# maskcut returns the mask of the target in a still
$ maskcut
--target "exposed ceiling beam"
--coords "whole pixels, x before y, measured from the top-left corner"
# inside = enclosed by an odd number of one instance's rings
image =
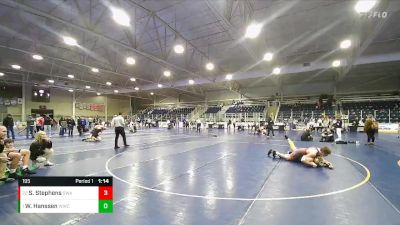
[[[115,44],[122,47],[130,50],[144,57],[149,59],[154,62],[177,70],[189,74],[193,75],[197,77],[201,77],[202,76],[192,71],[190,71],[182,67],[171,63],[164,60],[153,55],[137,49],[130,46],[122,42],[103,35],[94,31],[88,29],[76,24],[67,21],[49,14],[40,10],[36,9],[24,4],[18,2],[7,0],[3,0],[3,4],[16,8],[20,7],[24,11],[29,13],[35,15],[50,19],[71,27],[90,34],[98,37],[99,38]]]

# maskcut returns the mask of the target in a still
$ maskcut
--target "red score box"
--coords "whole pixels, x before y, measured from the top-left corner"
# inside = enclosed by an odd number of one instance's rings
[[[99,200],[112,200],[113,198],[113,190],[112,186],[99,186]]]

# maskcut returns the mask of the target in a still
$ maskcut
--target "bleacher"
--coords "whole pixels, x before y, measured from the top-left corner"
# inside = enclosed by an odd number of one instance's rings
[[[329,116],[333,116],[335,115],[335,111],[333,107],[332,106],[324,105],[319,106],[316,104],[282,104],[279,111],[278,118],[284,120],[288,120],[291,116],[292,113],[293,115],[293,119],[299,120],[302,118],[318,118],[322,116],[323,115]]]
[[[265,106],[261,105],[236,105],[231,107],[225,112],[228,113],[236,114],[239,113],[263,113],[265,108]]]
[[[369,102],[347,102],[342,104],[343,113],[349,115],[349,120],[351,121],[362,118],[364,119],[370,114],[374,116],[378,122],[383,123],[398,123],[400,120],[400,101],[373,101]]]
[[[187,115],[191,113],[194,109],[193,107],[186,107],[184,108],[178,108],[172,110],[172,112],[171,110],[169,114],[172,115]]]
[[[153,109],[150,114],[153,115],[165,115],[169,113],[170,111],[169,109],[159,108],[157,109]]]
[[[206,114],[214,114],[219,112],[222,108],[223,107],[217,106],[210,106],[212,107],[208,107],[205,113]]]

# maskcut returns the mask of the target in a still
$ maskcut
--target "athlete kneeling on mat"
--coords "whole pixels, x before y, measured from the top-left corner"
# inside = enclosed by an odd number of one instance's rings
[[[40,163],[45,162],[44,166],[53,166],[54,164],[50,162],[50,158],[51,159],[54,152],[53,148],[52,147],[52,141],[47,137],[45,132],[44,131],[40,131],[36,134],[35,141],[30,145],[30,149],[31,153],[30,157],[33,162],[35,166],[39,166],[38,163]]]
[[[321,148],[314,147],[304,148],[296,148],[292,140],[291,140],[285,136],[287,139],[291,150],[290,153],[286,154],[281,153],[271,149],[267,152],[269,157],[272,153],[272,156],[274,159],[277,155],[278,156],[283,159],[290,161],[299,161],[308,166],[315,167],[326,167],[330,169],[333,169],[333,165],[329,162],[323,158],[331,154],[331,150],[327,147],[325,146]]]
[[[96,123],[92,131],[91,132],[90,136],[87,138],[81,140],[83,141],[90,142],[94,142],[101,141],[101,137],[99,137],[99,135],[104,129],[105,131],[105,127],[103,127],[103,126]]]

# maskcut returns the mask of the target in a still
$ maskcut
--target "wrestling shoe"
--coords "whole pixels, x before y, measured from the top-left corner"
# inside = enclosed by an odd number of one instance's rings
[[[283,138],[288,139],[288,136],[286,135],[283,136],[285,137]]]
[[[16,172],[14,173],[10,173],[8,176],[8,178],[17,180],[18,178],[18,176]]]
[[[23,175],[28,174],[36,174],[36,172],[32,171],[27,168],[23,169],[22,170],[22,174],[25,174]]]
[[[269,150],[267,155],[268,155],[269,158],[271,154],[272,152],[272,157],[275,158],[276,158],[276,151],[271,149]]]
[[[48,162],[43,165],[47,167],[54,166],[54,163]]]

